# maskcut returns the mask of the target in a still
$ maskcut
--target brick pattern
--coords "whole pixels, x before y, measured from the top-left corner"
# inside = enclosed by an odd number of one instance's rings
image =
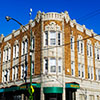
[[[64,38],[65,44],[69,44],[65,46],[65,74],[67,75],[71,75],[71,54],[70,43],[69,45],[70,41],[71,28],[68,23],[67,25],[65,21],[64,23],[64,34],[65,40]],[[68,72],[68,70],[69,70],[69,71]]]

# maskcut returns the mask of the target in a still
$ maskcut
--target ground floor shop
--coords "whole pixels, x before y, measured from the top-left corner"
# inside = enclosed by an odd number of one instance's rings
[[[0,100],[29,100],[30,93],[29,92],[29,84],[24,84],[20,86],[13,86],[6,88],[4,88],[0,89]],[[64,93],[63,89],[64,91],[63,87],[43,87],[44,100],[63,100],[63,91]],[[81,88],[80,87],[78,83],[72,82],[70,83],[66,83],[65,86],[65,97],[66,99],[64,100],[76,100],[76,93],[77,89]],[[36,83],[33,83],[32,86],[34,88],[33,99],[34,100],[41,100],[41,85]]]

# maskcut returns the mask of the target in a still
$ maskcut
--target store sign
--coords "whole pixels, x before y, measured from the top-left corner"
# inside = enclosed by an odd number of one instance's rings
[[[66,88],[70,88],[79,89],[80,87],[80,85],[75,83],[66,83]]]

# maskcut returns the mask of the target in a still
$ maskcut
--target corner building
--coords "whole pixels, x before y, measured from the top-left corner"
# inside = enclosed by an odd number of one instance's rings
[[[30,70],[32,67],[32,85],[34,89],[35,92],[33,94],[34,100],[100,100],[100,36],[97,36],[93,31],[88,29],[83,25],[78,24],[75,20],[71,20],[71,19],[67,11],[63,13],[56,13],[52,12],[48,13],[41,12],[39,11],[36,16],[35,20],[30,20],[28,24],[24,26],[27,28],[19,27],[21,28],[17,30],[13,30],[12,33],[5,37],[4,38],[3,33],[0,38],[0,100],[29,100],[29,95],[28,88],[30,84]],[[32,56],[32,62],[30,59],[30,53]],[[30,51],[30,46],[32,49],[31,54]],[[32,31],[32,35],[31,37],[31,33]],[[31,40],[32,37],[32,42]]]

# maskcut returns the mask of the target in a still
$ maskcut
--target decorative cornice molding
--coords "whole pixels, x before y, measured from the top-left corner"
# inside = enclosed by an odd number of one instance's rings
[[[61,30],[60,26],[55,23],[53,20],[52,22],[49,22],[51,23],[45,26],[45,31],[61,31]]]

